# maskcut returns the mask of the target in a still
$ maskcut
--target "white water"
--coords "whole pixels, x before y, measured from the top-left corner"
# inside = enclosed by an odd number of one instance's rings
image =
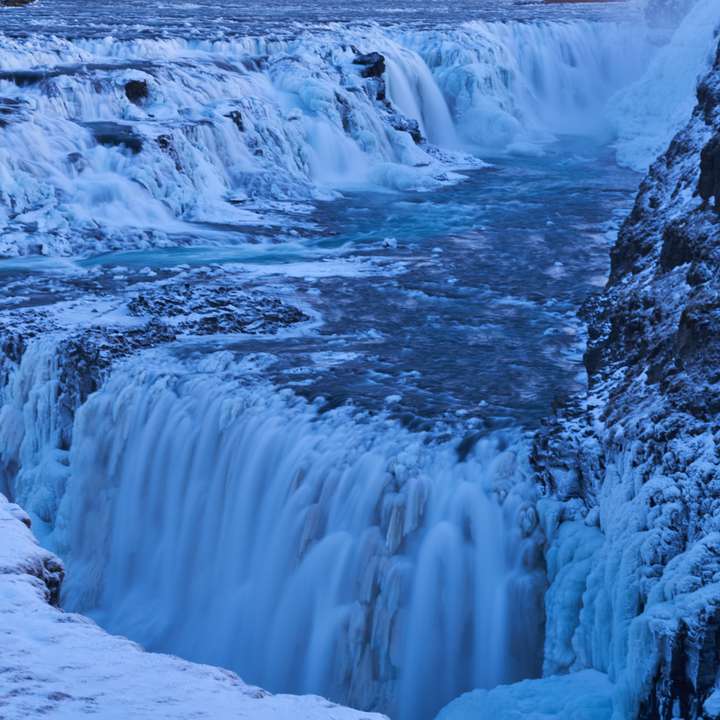
[[[292,40],[247,37],[220,41],[169,39],[14,39],[0,35],[0,67],[7,71],[40,69],[57,73],[38,82],[18,86],[10,79],[0,80],[0,96],[23,101],[4,129],[0,155],[0,254],[12,255],[34,253],[74,255],[123,248],[196,243],[243,242],[242,236],[186,222],[246,226],[288,226],[277,208],[303,210],[301,204],[351,188],[430,189],[462,179],[455,170],[479,162],[478,155],[510,151],[539,154],[544,143],[565,132],[594,135],[605,130],[602,111],[610,94],[640,76],[650,51],[641,33],[627,26],[576,21],[564,23],[469,23],[455,31],[356,30],[338,25],[324,32],[302,32]],[[387,94],[394,110],[377,100],[377,83],[362,78],[351,47],[387,56]],[[116,122],[143,142],[139,155],[122,146],[99,145],[85,122]],[[125,95],[125,82],[134,79],[148,82],[149,98],[135,105]],[[416,120],[428,142],[418,146],[398,123],[401,115]],[[229,114],[239,111],[244,129],[239,130]]]
[[[668,43],[660,49],[641,79],[623,90],[611,101],[609,114],[618,131],[617,154],[620,162],[639,171],[644,171],[667,147],[671,139],[687,122],[696,103],[696,84],[709,69],[717,49],[717,34],[720,29],[720,4],[715,0],[696,0]]]
[[[428,717],[463,690],[511,681],[535,672],[540,644],[538,589],[532,561],[524,568],[521,549],[533,540],[523,540],[520,522],[531,532],[533,514],[522,500],[527,488],[526,450],[519,437],[483,439],[465,463],[459,462],[453,445],[439,445],[402,429],[393,421],[361,416],[346,407],[320,416],[304,402],[260,384],[246,385],[232,378],[247,373],[224,354],[209,356],[192,373],[163,355],[145,357],[116,370],[104,388],[81,407],[74,421],[71,450],[58,450],[61,418],[46,406],[62,384],[45,339],[32,344],[3,394],[2,470],[15,498],[51,522],[48,542],[61,552],[69,569],[63,596],[66,608],[91,613],[109,630],[128,635],[150,647],[237,669],[244,678],[275,690],[319,693],[357,706],[389,708],[399,718]],[[21,463],[18,476],[8,469]]]

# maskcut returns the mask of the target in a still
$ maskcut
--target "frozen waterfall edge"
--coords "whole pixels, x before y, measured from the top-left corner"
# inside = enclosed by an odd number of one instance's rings
[[[244,683],[235,675],[227,671],[183,661],[175,657],[145,652],[128,640],[108,634],[86,618],[59,610],[55,605],[64,570],[58,558],[39,546],[29,528],[30,517],[0,493],[0,631],[4,637],[3,660],[13,671],[4,674],[3,690],[22,696],[22,703],[6,704],[7,717],[16,718],[61,713],[68,717],[100,714],[105,720],[119,720],[125,717],[177,720],[191,717],[206,720],[235,717],[240,711],[260,720],[301,717],[310,720],[384,720],[382,716],[341,707],[317,697],[275,696]],[[59,654],[63,659],[62,673],[56,672]]]
[[[90,318],[86,327],[4,339],[19,354],[6,360],[3,372],[0,472],[4,491],[30,511],[46,544],[60,553],[69,571],[63,593],[64,608],[89,613],[106,629],[133,637],[152,650],[172,651],[193,660],[229,667],[262,686],[299,693],[314,692],[357,706],[392,708],[398,717],[412,717],[418,708],[438,708],[465,689],[505,682],[540,672],[542,575],[539,531],[528,478],[527,441],[513,431],[482,440],[462,463],[457,459],[456,444],[438,445],[428,437],[401,429],[397,422],[342,408],[322,414],[306,402],[265,383],[226,352],[211,354],[190,371],[163,348],[168,338],[157,320],[129,328],[123,299],[101,328]],[[113,362],[88,374],[92,364],[77,360],[92,357],[100,346]],[[218,545],[234,549],[229,558],[212,550]],[[124,336],[136,337],[138,347],[127,347]],[[187,576],[204,579],[187,588]]]

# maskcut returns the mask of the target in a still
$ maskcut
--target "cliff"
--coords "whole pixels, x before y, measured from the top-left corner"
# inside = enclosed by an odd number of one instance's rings
[[[606,673],[614,684],[613,719],[720,718],[715,685],[720,663],[720,479],[718,451],[720,423],[720,50],[712,70],[699,85],[697,105],[691,120],[652,167],[613,248],[611,276],[605,291],[583,308],[590,334],[585,360],[589,381],[587,395],[568,404],[537,436],[534,459],[544,497],[540,502],[548,539],[547,631],[544,674],[552,675],[590,668]]]

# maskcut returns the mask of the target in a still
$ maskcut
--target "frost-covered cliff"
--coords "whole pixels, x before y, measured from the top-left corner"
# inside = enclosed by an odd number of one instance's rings
[[[651,169],[613,249],[611,276],[605,291],[584,307],[590,338],[585,358],[589,381],[587,396],[570,401],[537,435],[534,457],[543,496],[539,503],[545,531],[548,578],[544,679],[465,696],[445,709],[442,718],[525,717],[664,720],[720,717],[720,459],[717,452],[720,439],[720,48],[714,66],[699,86],[693,117]]]
[[[547,555],[550,581],[545,669],[550,674],[591,667],[607,673],[615,685],[614,718],[718,717],[716,683],[720,660],[718,649],[720,610],[720,474],[718,470],[720,391],[720,253],[720,53],[713,68],[698,88],[698,105],[688,126],[676,136],[666,153],[652,166],[612,253],[612,274],[606,291],[585,308],[591,337],[585,359],[591,386],[587,397],[567,408],[539,437],[536,458],[548,496],[543,503],[550,548]]]

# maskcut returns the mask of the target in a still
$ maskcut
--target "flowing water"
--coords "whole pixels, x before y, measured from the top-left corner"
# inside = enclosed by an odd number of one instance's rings
[[[616,164],[608,102],[640,77],[657,51],[634,4],[561,7],[502,2],[273,5],[251,11],[228,1],[158,4],[128,2],[109,13],[102,2],[41,0],[34,6],[0,12],[0,307],[6,320],[23,307],[42,307],[19,357],[10,356],[0,392],[0,486],[31,511],[44,541],[64,557],[68,571],[62,603],[153,649],[228,667],[272,691],[316,693],[405,720],[426,719],[463,691],[538,674],[542,643],[542,575],[528,449],[530,434],[556,398],[580,388],[583,332],[575,311],[605,281],[609,245],[639,178]],[[186,335],[117,359],[74,405],[67,400],[67,380],[93,369],[67,347],[68,323],[95,336],[132,325],[121,294],[179,278],[189,283],[221,274],[227,286],[265,294],[300,308],[308,320],[276,333]],[[384,68],[361,53],[383,53]]]

